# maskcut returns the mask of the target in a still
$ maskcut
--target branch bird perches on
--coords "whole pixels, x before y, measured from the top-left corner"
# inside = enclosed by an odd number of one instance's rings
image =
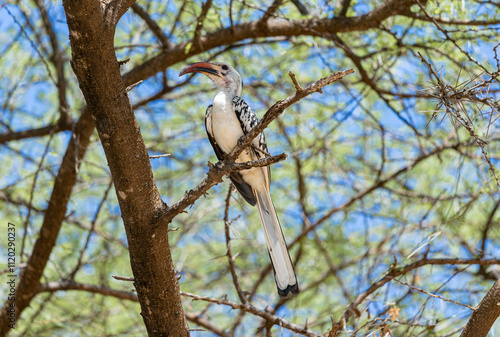
[[[256,115],[241,97],[242,81],[240,74],[231,66],[225,63],[218,63],[198,62],[188,66],[181,72],[180,76],[189,73],[201,73],[207,75],[217,86],[217,93],[212,104],[206,110],[205,124],[208,137],[218,159],[222,161],[230,154],[242,136],[250,132],[258,123]],[[257,205],[262,226],[265,235],[267,247],[274,273],[279,295],[284,298],[290,293],[295,294],[299,293],[298,283],[282,230],[270,194],[270,185],[271,175],[269,166],[261,167],[255,166],[244,170],[232,171],[229,175],[232,182],[244,199],[252,206]],[[234,158],[236,163],[243,163],[263,159],[268,151],[265,139],[264,133],[260,132],[258,136],[252,140],[250,145]]]
[[[206,112],[205,121],[208,137],[219,160],[225,164],[228,160],[234,166],[252,163],[256,164],[236,171],[236,167],[228,172],[231,180],[245,200],[253,206],[257,205],[274,273],[279,296],[285,297],[290,293],[295,294],[299,293],[298,283],[282,230],[270,196],[270,184],[271,176],[269,166],[265,167],[256,163],[266,159],[267,147],[262,131],[270,122],[283,112],[285,108],[304,97],[316,91],[321,92],[322,87],[353,72],[352,69],[332,75],[314,83],[306,88],[301,88],[294,75],[289,73],[296,88],[295,94],[282,101],[277,102],[265,115],[260,122],[247,104],[241,98],[242,83],[240,74],[230,65],[223,63],[198,62],[190,65],[183,69],[179,76],[189,73],[201,73],[207,75],[217,86],[217,92],[213,104],[209,106]]]

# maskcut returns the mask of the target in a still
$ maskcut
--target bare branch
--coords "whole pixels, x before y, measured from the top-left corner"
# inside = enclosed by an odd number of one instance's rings
[[[163,31],[153,19],[149,15],[146,10],[143,9],[138,3],[134,3],[131,7],[134,12],[140,17],[141,17],[161,44],[166,48],[171,48],[171,43],[168,37],[164,33]]]
[[[140,65],[124,76],[127,83],[133,83],[151,76],[182,60],[195,55],[203,51],[226,45],[232,44],[250,38],[292,36],[304,35],[309,36],[320,36],[342,32],[360,31],[379,27],[381,22],[392,16],[408,13],[410,8],[414,4],[413,0],[388,0],[370,12],[360,16],[349,18],[340,17],[319,19],[315,18],[300,20],[285,20],[269,18],[265,29],[259,29],[258,24],[259,20],[238,24],[230,27],[224,28],[200,37],[200,43],[203,47],[203,50],[199,48],[199,43],[186,42],[175,46],[167,53],[164,52]],[[187,54],[185,53],[189,43],[193,43]]]
[[[96,293],[106,296],[112,296],[120,299],[133,301],[138,302],[137,296],[135,293],[117,290],[106,287],[96,285],[80,283],[70,280],[66,280],[68,281],[51,282],[40,284],[38,291],[41,292],[53,292],[67,290],[76,290],[89,292]]]
[[[72,124],[70,123],[55,123],[57,124],[50,125],[40,128],[25,130],[26,131],[9,132],[4,134],[0,134],[0,144],[3,144],[7,142],[15,140],[19,140],[38,137],[44,136],[63,131],[71,130]]]
[[[321,92],[322,87],[335,82],[350,74],[354,73],[354,69],[349,69],[344,71],[340,71],[321,79],[311,84],[306,87],[296,91],[295,93],[289,96],[284,100],[276,102],[264,115],[257,125],[248,133],[239,140],[239,144],[226,156],[230,160],[238,157],[245,148],[250,145],[251,141],[256,137],[275,119],[284,112],[285,109],[307,96],[316,92]]]
[[[135,302],[139,302],[139,300],[136,293],[124,291],[116,290],[108,287],[82,283],[71,281],[62,281],[58,282],[51,282],[40,284],[38,291],[41,292],[48,292],[53,293],[59,291],[66,291],[70,290],[83,291],[98,294],[105,296],[111,296],[116,298]],[[211,323],[200,315],[187,312],[186,317],[188,320],[213,332],[222,337],[229,337],[229,335],[219,328]],[[119,280],[133,281],[133,279],[114,276],[113,277]]]
[[[456,304],[467,308],[473,310],[475,310],[475,308],[468,305],[464,304],[448,299],[445,298],[441,296],[430,293],[422,289],[415,287],[410,284],[399,280],[394,278],[393,281],[397,282],[406,286],[407,286],[413,290],[420,292],[432,297],[440,299],[444,301]]]
[[[296,7],[303,16],[304,14],[304,16],[309,14],[309,12],[308,10],[300,0],[291,0],[291,1]]]
[[[233,185],[231,184],[228,190],[228,194],[227,195],[225,204],[224,221],[225,228],[226,248],[226,254],[228,258],[228,262],[235,287],[241,302],[246,305],[248,302],[240,286],[237,275],[234,262],[234,258],[232,254],[230,240],[231,242],[230,233],[230,225],[233,221],[237,219],[229,220],[229,215],[228,217],[230,202],[231,194],[232,188],[233,190]]]
[[[258,25],[261,26],[266,26],[267,22],[267,21],[272,15],[273,17],[277,10],[278,10],[282,3],[282,0],[274,0],[273,2],[265,12],[261,19],[259,21]]]
[[[170,154],[163,154],[161,155],[157,155],[149,156],[150,159],[156,159],[165,157],[169,157],[172,155]]]
[[[191,205],[202,196],[213,186],[221,182],[224,176],[240,164],[234,164],[234,160],[250,143],[261,132],[288,107],[297,102],[301,99],[315,92],[319,92],[323,87],[336,81],[354,72],[352,69],[344,71],[340,71],[317,81],[287,97],[285,100],[279,101],[272,106],[265,114],[256,127],[240,139],[239,144],[229,153],[224,161],[220,164],[215,166],[211,166],[206,178],[195,188],[189,191],[176,203],[171,206],[162,214],[157,223],[165,222],[170,223],[175,216]],[[266,158],[256,161],[265,163],[275,159],[269,159]],[[244,162],[242,166],[248,164]]]
[[[438,93],[434,95],[439,101],[436,111],[439,111],[441,106],[445,107],[447,113],[460,123],[476,141],[481,150],[484,158],[488,164],[491,172],[498,186],[500,187],[500,181],[496,173],[496,171],[490,159],[486,150],[487,142],[480,137],[475,130],[473,122],[467,115],[463,116],[460,107],[457,107],[461,102],[467,99],[471,101],[478,101],[476,90],[482,87],[482,85],[475,85],[471,88],[464,84],[460,90],[450,85],[444,84],[439,76],[430,63],[425,60],[422,55],[418,52],[421,62],[425,64],[436,80],[438,85],[434,88],[438,90]],[[481,98],[481,103],[486,104],[492,107],[494,111],[500,112],[500,106],[495,102],[487,102],[489,101]],[[484,85],[488,86],[498,74],[495,74],[490,80],[486,81]]]
[[[124,277],[122,276],[112,275],[113,278],[117,280],[123,281],[127,281],[134,282],[134,278],[132,277]]]
[[[497,280],[472,314],[460,337],[486,337],[491,328],[491,327],[500,315],[500,280]]]
[[[200,300],[221,305],[229,306],[234,309],[245,311],[260,317],[275,325],[278,325],[287,329],[301,334],[305,336],[316,337],[320,337],[321,335],[304,327],[298,325],[287,321],[266,311],[260,310],[248,304],[241,304],[237,303],[224,299],[219,299],[196,295],[191,293],[181,292],[181,295],[192,298],[194,300]]]
[[[426,16],[433,22],[437,29],[443,33],[447,40],[454,44],[456,48],[472,62],[482,69],[487,73],[489,74],[491,73],[474,59],[472,58],[470,54],[466,52],[459,46],[455,40],[451,38],[446,30],[442,28],[436,20],[429,14],[425,8],[425,6],[418,0],[416,0],[417,3]]]
[[[207,15],[212,3],[212,0],[208,0],[203,4],[201,13],[197,20],[197,25],[195,29],[194,35],[189,50],[190,53],[194,48],[194,46],[197,45],[201,51],[204,51],[203,43],[201,42],[200,37],[201,30],[203,27],[204,21]]]
[[[395,268],[388,271],[385,276],[373,284],[366,290],[362,293],[351,303],[349,307],[344,313],[338,324],[342,324],[343,319],[346,323],[352,315],[357,311],[356,307],[360,305],[367,297],[386,284],[398,276],[403,275],[414,269],[427,265],[496,265],[500,264],[500,259],[491,259],[487,260],[477,259],[428,259],[424,258],[409,265]]]
[[[241,163],[236,163],[236,162],[229,164],[225,164],[224,162],[224,166],[228,165],[228,170],[231,171],[246,170],[255,167],[263,167],[271,165],[287,159],[288,156],[284,153],[281,154],[267,157],[252,161]]]
[[[63,62],[63,54],[59,47],[59,43],[55,32],[51,23],[43,0],[35,0],[35,3],[39,10],[41,15],[43,24],[48,36],[49,36],[52,49],[51,62],[53,63],[56,70],[58,95],[60,115],[60,120],[64,121],[63,123],[69,124],[70,118],[68,112],[69,106],[67,102],[66,93],[67,84],[65,77],[65,62]]]

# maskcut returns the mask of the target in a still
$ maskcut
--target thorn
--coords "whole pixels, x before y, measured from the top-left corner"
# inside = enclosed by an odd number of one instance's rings
[[[126,277],[120,276],[112,275],[113,278],[117,280],[124,281],[134,282],[134,278],[130,277]]]
[[[163,157],[168,157],[172,155],[170,154],[163,154],[161,155],[157,155],[149,156],[150,159],[155,159]]]
[[[121,66],[129,62],[130,60],[130,58],[127,58],[127,59],[120,61],[118,61],[118,65]]]
[[[129,91],[143,82],[143,80],[141,80],[129,86],[125,89],[127,93]]]
[[[178,227],[176,228],[172,228],[170,229],[169,227],[168,232],[178,231],[179,228]]]
[[[289,72],[289,76],[290,76],[293,83],[295,87],[296,91],[302,91],[303,89],[298,82],[294,74],[290,71]]]

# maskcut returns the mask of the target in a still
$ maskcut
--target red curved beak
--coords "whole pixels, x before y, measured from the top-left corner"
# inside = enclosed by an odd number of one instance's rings
[[[213,75],[217,76],[222,77],[222,75],[219,70],[219,66],[212,64],[208,62],[198,62],[189,65],[183,69],[179,75],[180,76],[190,73],[202,73],[206,75]]]

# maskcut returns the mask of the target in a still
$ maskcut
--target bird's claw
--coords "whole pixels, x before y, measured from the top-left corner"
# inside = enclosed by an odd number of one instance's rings
[[[242,137],[238,139],[237,144],[239,148],[243,148],[244,143],[243,141],[243,137]]]

